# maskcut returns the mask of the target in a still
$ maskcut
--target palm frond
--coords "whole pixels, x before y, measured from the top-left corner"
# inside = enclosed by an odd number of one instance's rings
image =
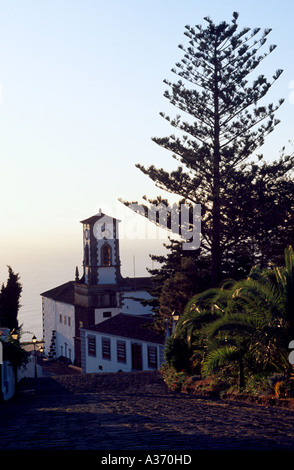
[[[207,354],[204,360],[203,365],[203,371],[205,374],[210,372],[229,361],[233,361],[237,359],[240,353],[238,347],[231,345],[227,346],[223,346],[216,349]]]
[[[206,334],[209,340],[215,336],[221,331],[229,331],[236,330],[241,333],[241,329],[243,332],[255,330],[257,326],[256,318],[245,313],[238,313],[226,315],[218,319],[206,327]]]

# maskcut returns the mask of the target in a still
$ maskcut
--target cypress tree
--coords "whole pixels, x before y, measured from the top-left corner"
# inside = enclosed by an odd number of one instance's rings
[[[6,284],[3,283],[1,288],[0,295],[0,326],[3,327],[9,328],[11,331],[16,330],[18,331],[20,327],[18,321],[18,313],[20,306],[20,298],[22,290],[22,286],[19,280],[19,274],[15,274],[10,266],[8,266],[8,270],[9,274]]]

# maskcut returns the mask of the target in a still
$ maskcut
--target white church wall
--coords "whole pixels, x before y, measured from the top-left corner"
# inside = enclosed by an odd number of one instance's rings
[[[106,307],[102,307],[104,308],[96,308],[95,311],[95,325],[96,325],[122,312],[120,308]]]
[[[48,355],[50,348],[52,337],[52,331],[55,330],[56,334],[55,346],[56,357],[63,356],[73,360],[74,358],[74,346],[75,324],[75,309],[73,305],[57,302],[49,298],[43,297],[44,332],[45,350],[45,355]]]
[[[56,326],[56,318],[54,305],[54,301],[50,298],[42,297],[42,302],[43,324],[43,328],[44,350],[44,354],[48,356],[52,335],[52,331],[55,330]]]
[[[98,281],[99,285],[108,284],[115,284],[116,280],[116,267],[112,266],[111,267],[105,266],[107,267],[100,266],[99,269],[99,274]]]

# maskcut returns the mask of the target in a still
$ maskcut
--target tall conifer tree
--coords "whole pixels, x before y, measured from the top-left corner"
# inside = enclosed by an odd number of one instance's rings
[[[174,119],[161,112],[162,117],[174,127],[178,135],[173,134],[163,138],[152,138],[155,143],[172,152],[172,156],[181,164],[176,170],[170,172],[152,165],[147,168],[139,164],[135,165],[153,180],[158,187],[172,193],[176,193],[188,201],[202,205],[202,247],[211,253],[211,285],[217,285],[221,277],[222,254],[224,246],[225,202],[226,188],[235,182],[237,172],[244,170],[249,157],[264,143],[265,136],[270,133],[279,122],[275,117],[275,113],[284,100],[279,101],[277,105],[270,104],[266,106],[258,104],[281,74],[283,70],[277,70],[270,81],[263,75],[258,76],[249,84],[252,74],[260,63],[277,47],[271,45],[266,52],[260,52],[267,40],[271,29],[245,28],[239,30],[237,22],[238,13],[234,12],[231,24],[224,21],[217,25],[209,18],[205,18],[206,27],[199,25],[194,27],[186,26],[185,34],[189,40],[189,46],[179,46],[185,55],[172,71],[180,78],[176,83],[165,80],[169,88],[164,95],[180,112],[185,113],[186,119],[178,114]]]

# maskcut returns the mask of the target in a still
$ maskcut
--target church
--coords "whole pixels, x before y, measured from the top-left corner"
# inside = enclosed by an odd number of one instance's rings
[[[150,370],[159,368],[163,360],[164,338],[148,327],[153,321],[150,307],[142,305],[138,299],[150,299],[148,289],[152,285],[149,277],[124,278],[121,274],[121,265],[119,251],[119,237],[118,228],[119,220],[105,214],[100,210],[98,214],[81,221],[83,228],[83,274],[80,279],[77,269],[74,281],[69,281],[41,294],[42,302],[43,335],[45,346],[45,355],[50,359],[62,357],[81,368],[83,372],[109,372],[137,370]]]

